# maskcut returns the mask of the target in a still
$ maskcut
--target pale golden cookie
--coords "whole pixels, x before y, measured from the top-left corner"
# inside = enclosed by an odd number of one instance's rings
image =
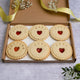
[[[22,25],[17,25],[15,26],[14,26],[10,29],[9,34],[10,38],[14,40],[21,40],[25,39],[28,35],[28,30],[26,26]]]
[[[59,60],[66,60],[70,58],[71,58],[72,54],[72,48],[69,43],[68,43],[64,41],[58,41],[54,43],[51,47],[51,53],[53,57]]]
[[[70,32],[67,26],[63,25],[57,25],[53,26],[50,30],[50,34],[53,39],[61,41],[66,40],[70,37]]]
[[[34,40],[45,40],[49,35],[49,31],[47,27],[43,25],[35,25],[30,29],[29,34],[29,36]]]
[[[24,42],[20,41],[14,41],[12,42],[8,45],[6,50],[6,54],[10,59],[17,60],[22,58],[26,56],[27,54],[27,46]]]
[[[28,48],[28,53],[32,59],[37,60],[43,60],[47,58],[49,56],[50,52],[50,48],[48,44],[46,42],[42,41],[35,41],[31,44],[30,45]]]

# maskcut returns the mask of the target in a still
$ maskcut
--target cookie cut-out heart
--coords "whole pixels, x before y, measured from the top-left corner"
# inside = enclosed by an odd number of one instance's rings
[[[42,34],[42,31],[37,31],[37,34],[40,35]]]
[[[58,34],[62,35],[63,33],[63,31],[58,31]]]
[[[64,48],[59,48],[59,50],[62,54],[65,50]]]
[[[21,34],[21,31],[17,31],[16,34],[19,35]]]
[[[15,47],[14,50],[17,52],[19,49],[19,47]]]
[[[42,50],[42,48],[37,48],[37,52],[40,53]]]

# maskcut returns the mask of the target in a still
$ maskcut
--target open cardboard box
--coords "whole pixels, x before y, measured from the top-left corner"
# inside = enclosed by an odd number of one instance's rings
[[[75,62],[76,60],[75,50],[73,37],[71,23],[70,25],[69,20],[70,16],[66,14],[60,13],[58,13],[46,11],[40,6],[40,4],[39,0],[31,0],[33,4],[32,7],[29,8],[25,10],[19,10],[16,16],[14,21],[9,24],[8,25],[6,34],[5,39],[4,47],[3,50],[2,61],[5,62],[46,62],[50,63],[51,62],[55,63],[60,62],[58,63],[62,62],[60,63],[65,62],[63,63],[68,62]],[[18,25],[16,24],[21,24],[25,25],[29,27],[29,26],[31,27],[32,25],[39,24],[43,24],[47,26],[49,29],[52,25],[53,26],[56,24],[62,24],[68,26],[70,30],[71,35],[69,39],[70,40],[66,40],[71,44],[73,50],[73,54],[71,58],[65,61],[60,61],[52,57],[51,56],[51,55],[46,59],[42,61],[36,61],[32,59],[29,58],[29,56],[19,60],[12,60],[8,58],[7,59],[6,52],[6,48],[8,44],[8,42],[9,44],[11,40],[11,42],[13,41],[9,38],[8,33],[9,33],[9,29],[10,29],[12,25]],[[60,8],[61,7],[69,7],[69,5],[68,0],[59,0],[58,5],[56,5]],[[44,4],[47,6],[48,6],[47,4],[49,0],[43,0]],[[11,9],[11,5],[10,6],[10,10],[9,14],[11,14],[15,11]],[[10,1],[10,5],[12,2],[12,0]],[[24,42],[26,41],[24,40],[23,40]],[[45,42],[47,42],[46,39]],[[54,39],[53,41],[55,42]]]

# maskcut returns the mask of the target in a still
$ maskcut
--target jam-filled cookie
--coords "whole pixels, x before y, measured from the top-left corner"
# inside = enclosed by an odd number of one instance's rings
[[[11,42],[7,47],[6,52],[7,57],[11,58],[9,59],[17,60],[22,58],[26,56],[27,54],[27,46],[24,42],[20,41],[15,41]]]
[[[49,56],[50,52],[50,48],[48,44],[46,42],[42,41],[35,41],[31,44],[30,45],[28,49],[28,52],[31,58],[35,60],[43,60],[47,58]]]
[[[34,40],[45,40],[49,35],[49,31],[47,27],[43,25],[35,25],[30,29],[29,34],[29,36]]]
[[[51,47],[51,53],[53,57],[59,60],[66,60],[70,58],[71,58],[72,54],[72,48],[69,43],[68,43],[64,41],[58,41],[54,43]]]
[[[28,35],[28,30],[26,26],[22,25],[16,25],[14,26],[10,29],[9,34],[10,38],[14,40],[21,40],[25,39]]]
[[[70,34],[70,32],[67,26],[63,25],[57,25],[53,26],[50,30],[50,34],[53,39],[61,41],[66,40],[69,38]]]

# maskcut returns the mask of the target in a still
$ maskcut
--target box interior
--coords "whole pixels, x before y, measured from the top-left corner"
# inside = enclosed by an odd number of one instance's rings
[[[52,39],[50,35],[46,40],[43,40],[49,44],[50,47],[54,42],[55,44],[56,40]],[[33,40],[28,36],[26,39],[22,40],[22,41],[26,43],[28,47],[33,41],[34,43],[34,40]],[[57,61],[57,59],[55,59],[50,53],[49,57],[42,61]],[[26,55],[23,59],[17,60],[20,61],[25,61],[23,60],[30,61],[34,61],[34,60],[30,58],[28,54],[27,53],[27,57]],[[7,45],[13,41],[11,38],[8,38],[8,42]],[[47,25],[45,26],[49,29],[55,25]],[[68,42],[70,45],[71,43],[71,39],[70,38],[67,40],[65,41]],[[29,25],[26,25],[26,26],[28,29],[28,30],[33,26]],[[14,61],[10,59],[9,59],[6,55],[5,60],[7,60]],[[72,60],[73,58],[72,57],[69,59],[67,60]],[[12,25],[11,25],[10,28],[14,26]],[[69,27],[68,25],[67,27]]]

